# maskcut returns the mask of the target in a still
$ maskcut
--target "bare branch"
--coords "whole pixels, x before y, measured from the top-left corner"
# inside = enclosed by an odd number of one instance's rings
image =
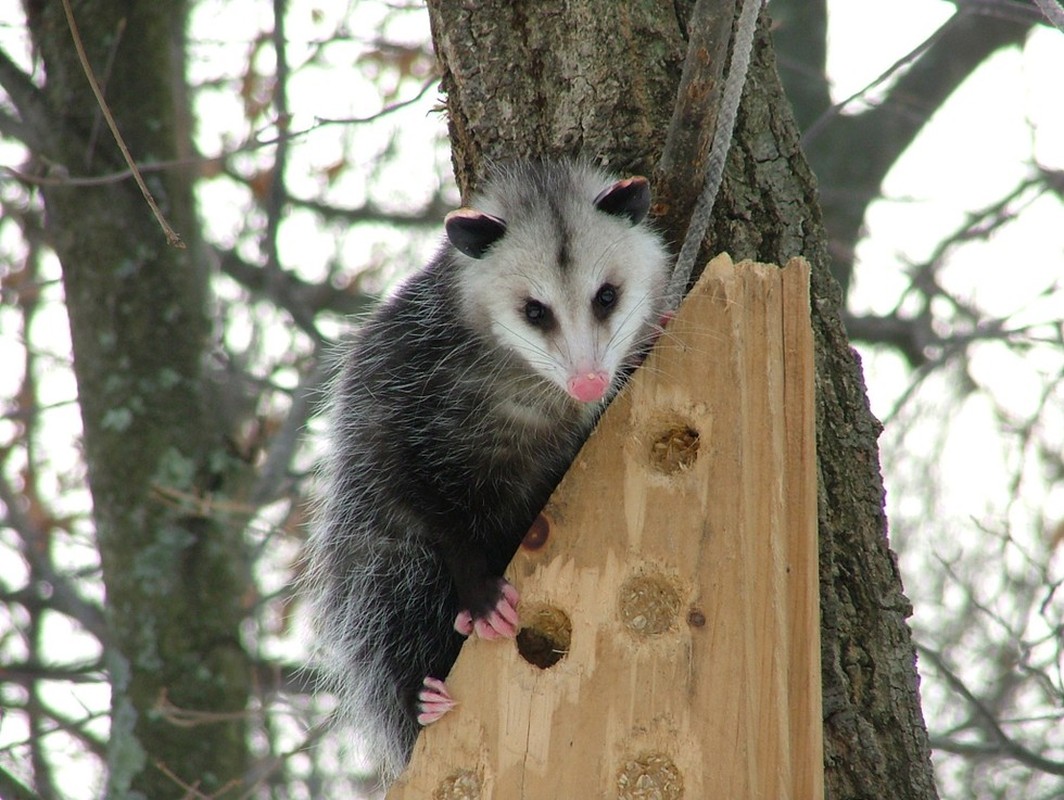
[[[88,727],[88,723],[107,715],[108,711],[94,712],[86,712],[81,718],[71,719],[50,705],[40,703],[40,710],[45,722],[38,730],[31,732],[27,740],[6,744],[5,747],[19,746],[28,743],[38,743],[55,733],[63,733],[83,744],[87,750],[102,760],[106,757],[106,744],[93,734]],[[26,712],[26,703],[13,703],[10,708]],[[42,790],[44,797],[59,797],[56,791],[46,792]],[[7,794],[0,794],[6,800]]]
[[[343,118],[318,118],[316,124],[293,134],[293,136],[301,136],[318,128],[332,125],[367,124],[375,122],[397,111],[417,103],[427,92],[431,88],[439,84],[439,75],[434,75],[425,81],[416,94],[405,100],[398,101],[386,106],[377,112],[363,117]]]
[[[727,58],[735,7],[735,1],[711,2],[704,0],[695,4],[685,30],[688,40],[688,48],[665,143],[654,177],[654,185],[662,223],[672,241],[684,242],[690,213],[702,188],[722,93],[724,68]]]
[[[268,191],[265,200],[266,228],[263,234],[263,248],[267,256],[265,268],[268,281],[272,284],[279,280],[281,269],[277,248],[277,236],[287,198],[285,175],[288,159],[289,138],[286,134],[290,123],[290,115],[287,96],[287,89],[289,78],[289,67],[286,50],[285,21],[286,0],[273,0],[273,29],[271,37],[276,63],[276,79],[274,84],[273,101],[276,111],[276,122],[278,134]]]
[[[848,336],[851,340],[891,346],[897,350],[904,356],[911,367],[919,367],[929,360],[925,349],[934,338],[927,317],[902,318],[897,312],[882,316],[870,315],[854,315],[844,311],[843,317]]]
[[[821,201],[834,259],[833,271],[845,294],[851,280],[854,250],[869,203],[879,195],[887,172],[929,121],[932,115],[966,78],[993,53],[1001,48],[1021,42],[1031,28],[1031,22],[993,19],[964,3],[934,34],[852,98],[828,110],[803,136],[804,146],[822,187]],[[884,100],[860,114],[842,115],[838,113],[842,106],[893,77],[894,81]]]
[[[998,755],[1012,758],[1033,769],[1052,775],[1064,776],[1064,762],[1048,759],[1033,752],[1013,739],[1002,729],[995,716],[991,711],[948,666],[938,652],[917,643],[917,648],[921,655],[931,661],[950,687],[963,698],[975,714],[981,729],[991,737],[992,741],[989,745],[983,745],[992,750],[996,746]],[[954,743],[956,747],[963,743]]]
[[[251,494],[251,503],[257,506],[277,498],[285,488],[293,457],[307,422],[313,411],[313,399],[318,396],[329,375],[328,358],[319,358],[313,369],[303,378],[293,394],[292,402],[281,429],[272,437],[266,459],[259,472],[258,478]]]
[[[98,683],[104,681],[103,666],[98,661],[81,665],[64,665],[35,662],[6,663],[0,671],[5,681],[24,685],[28,685],[36,681],[63,681],[73,683]]]
[[[248,263],[233,250],[217,251],[220,267],[223,272],[256,296],[268,298],[280,308],[289,313],[298,326],[317,343],[324,341],[313,320],[322,310],[345,315],[363,313],[373,305],[374,299],[365,295],[341,290],[327,283],[314,284],[306,282],[291,272],[281,268],[273,281],[268,280],[266,271],[262,267]]]
[[[11,99],[21,118],[17,128],[9,126],[4,132],[15,136],[24,144],[34,150],[46,150],[51,148],[54,125],[51,113],[40,91],[23,71],[4,51],[0,49],[0,83]],[[16,132],[21,129],[21,136]]]
[[[7,137],[18,141],[28,146],[31,138],[28,128],[20,121],[16,118],[6,113],[0,112],[0,136]]]
[[[294,206],[307,209],[319,214],[328,222],[336,221],[351,224],[361,222],[379,222],[395,226],[438,227],[449,208],[442,201],[437,195],[428,205],[417,211],[411,212],[386,212],[372,202],[368,202],[357,208],[341,208],[318,200],[293,197],[289,197],[289,203]]]
[[[0,796],[13,800],[43,800],[43,798],[17,779],[0,765]]]
[[[56,571],[33,543],[45,540],[45,536],[21,510],[17,494],[4,476],[0,473],[0,501],[5,507],[8,523],[24,542],[25,546],[21,548],[24,557],[29,560],[35,573],[52,587],[50,607],[75,619],[101,642],[101,646],[106,647],[110,638],[107,625],[99,607],[81,597],[66,577]]]

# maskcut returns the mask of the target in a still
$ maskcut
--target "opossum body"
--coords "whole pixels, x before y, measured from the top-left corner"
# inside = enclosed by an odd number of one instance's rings
[[[352,341],[330,395],[330,450],[322,469],[319,506],[310,539],[307,582],[319,667],[339,701],[339,715],[356,729],[386,782],[397,776],[407,762],[421,723],[436,719],[454,704],[443,682],[467,634],[495,638],[515,635],[517,592],[501,576],[521,540],[590,431],[601,410],[645,352],[658,329],[667,277],[667,256],[661,240],[644,222],[651,198],[645,178],[614,179],[587,165],[564,162],[525,164],[495,174],[471,207],[452,212],[446,222],[448,242],[428,266],[413,276],[367,322]]]

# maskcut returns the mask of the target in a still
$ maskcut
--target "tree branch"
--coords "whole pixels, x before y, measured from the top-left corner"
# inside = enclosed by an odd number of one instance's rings
[[[901,318],[895,313],[883,316],[867,315],[854,315],[844,312],[843,319],[849,338],[854,341],[891,346],[901,353],[912,368],[920,367],[929,360],[924,349],[933,339],[926,320],[920,318],[910,319]]]
[[[363,313],[373,306],[375,299],[363,294],[344,291],[336,288],[327,283],[308,283],[289,271],[281,269],[273,281],[268,278],[265,270],[244,260],[232,250],[217,251],[220,270],[256,296],[268,298],[278,307],[289,313],[298,326],[318,344],[323,340],[314,323],[315,316],[323,311],[347,315]]]
[[[726,66],[736,0],[701,0],[696,3],[684,32],[688,40],[688,48],[663,150],[653,177],[656,199],[655,213],[659,218],[669,240],[680,243],[684,241],[691,212],[702,189],[722,95],[724,70]]]
[[[54,128],[54,122],[47,103],[40,91],[23,71],[8,55],[5,51],[0,50],[0,83],[11,99],[21,118],[21,122],[12,121],[12,125],[18,125],[17,129],[13,127],[5,132],[15,136],[34,152],[55,150],[51,132]]]
[[[13,800],[43,800],[43,798],[12,775],[0,764],[0,796]]]
[[[338,222],[349,224],[364,222],[379,222],[394,226],[427,227],[438,228],[449,208],[437,194],[428,205],[417,211],[411,212],[386,212],[370,201],[357,208],[342,208],[317,200],[289,196],[288,201],[291,206],[307,209],[320,215],[326,222]]]
[[[950,687],[964,699],[974,712],[978,719],[979,727],[990,736],[993,741],[990,745],[985,745],[991,753],[996,746],[999,755],[1010,757],[1033,769],[1052,775],[1064,776],[1064,763],[1045,758],[1033,752],[1014,740],[1002,729],[993,713],[985,705],[947,665],[939,653],[917,643],[917,648],[921,655],[931,661]],[[959,747],[961,742],[954,745]]]
[[[308,420],[313,412],[314,400],[320,397],[322,388],[329,376],[330,359],[319,357],[311,372],[304,376],[293,393],[291,405],[280,430],[272,437],[266,457],[251,494],[251,503],[256,507],[276,499],[285,487],[292,463],[292,459]]]
[[[996,50],[1023,41],[1033,22],[995,19],[965,4],[927,40],[854,97],[862,96],[869,88],[901,73],[883,102],[865,112],[850,116],[837,115],[843,104],[833,108],[807,131],[802,143],[823,188],[821,199],[833,256],[833,272],[846,293],[853,267],[853,249],[858,240],[867,205],[880,194],[881,183],[889,170],[926,124],[932,115],[968,76]]]
[[[286,49],[285,18],[286,0],[273,0],[273,29],[271,37],[276,63],[276,72],[273,101],[276,111],[277,141],[268,192],[265,200],[266,228],[263,234],[266,263],[265,267],[268,279],[272,283],[280,279],[281,268],[277,247],[277,238],[283,212],[288,199],[285,178],[288,156],[290,115],[287,96],[287,86],[289,78],[289,68]]]
[[[101,647],[107,647],[110,639],[108,628],[101,610],[94,604],[81,597],[66,578],[57,572],[39,552],[33,542],[45,541],[46,537],[21,510],[16,493],[5,478],[0,474],[0,499],[6,510],[7,522],[23,542],[22,555],[30,561],[36,574],[52,587],[51,607],[77,621],[99,640]]]
[[[15,117],[0,111],[0,136],[10,138],[18,141],[29,147],[29,143],[31,138],[29,129],[19,120]]]
[[[100,683],[104,681],[104,670],[102,664],[95,662],[82,665],[61,665],[27,661],[28,662],[9,663],[0,668],[0,672],[5,682],[27,685],[37,681],[61,681],[73,683]]]

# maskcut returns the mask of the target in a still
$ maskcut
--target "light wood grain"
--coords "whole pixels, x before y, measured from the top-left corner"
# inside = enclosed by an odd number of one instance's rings
[[[544,510],[550,529],[544,546],[520,549],[507,574],[521,592],[521,620],[556,636],[569,620],[568,652],[546,670],[526,662],[513,643],[469,641],[447,682],[461,706],[421,734],[410,769],[388,794],[388,800],[482,798],[549,800],[568,798],[812,799],[823,796],[812,345],[809,323],[808,264],[797,258],[785,268],[744,262],[734,266],[725,254],[712,261],[643,368],[608,412]]]

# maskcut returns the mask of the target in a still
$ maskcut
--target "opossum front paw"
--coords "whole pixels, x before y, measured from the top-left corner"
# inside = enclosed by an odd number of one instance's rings
[[[422,687],[419,691],[417,697],[417,721],[420,725],[425,726],[437,721],[458,704],[451,696],[444,682],[428,675],[423,681]]]
[[[518,629],[518,615],[517,610],[518,592],[506,579],[499,579],[499,596],[494,605],[482,615],[474,616],[470,610],[464,610],[459,613],[454,624],[454,629],[465,637],[474,634],[487,640],[516,637]]]

